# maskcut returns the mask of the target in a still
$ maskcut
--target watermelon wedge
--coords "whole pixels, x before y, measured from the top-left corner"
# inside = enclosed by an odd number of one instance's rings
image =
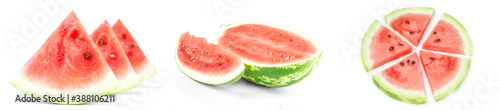
[[[442,17],[434,28],[429,36],[423,45],[422,48],[426,50],[430,50],[448,53],[472,56],[472,43],[470,38],[467,32],[463,26],[456,19],[449,15],[445,13],[444,13]]]
[[[412,47],[408,43],[404,41],[398,36],[391,31],[386,27],[382,25],[376,20],[369,28],[365,34],[362,42],[361,53],[362,59],[365,69],[367,72],[372,70],[388,62],[396,59],[408,54],[412,52]]]
[[[380,73],[373,76],[373,81],[377,87],[387,95],[397,100],[409,103],[417,104],[421,104],[425,103],[425,94],[424,87],[422,79],[418,57],[416,53],[412,54],[403,60],[388,68]]]
[[[246,67],[246,69],[243,78],[257,84],[269,87],[285,87],[299,82],[309,76],[315,69],[321,57],[322,49],[319,43],[307,35],[298,31],[278,26],[262,23],[237,23],[233,24],[230,24],[222,28],[218,33],[214,42],[215,44],[219,45],[228,50],[229,50],[242,59]]]
[[[50,36],[40,48],[21,69],[17,77],[11,80],[10,84],[26,94],[33,94],[34,96],[41,97],[44,95],[54,95],[59,96],[60,94],[79,95],[101,95],[108,94],[119,86],[118,81],[102,55],[87,33],[73,10]],[[52,103],[67,104],[80,104],[86,102],[74,102],[67,100],[65,100],[70,102],[54,102]]]
[[[136,74],[139,81],[143,81],[149,78],[155,74],[157,74],[155,70],[148,60],[135,40],[129,31],[124,25],[120,19],[118,19],[114,25],[113,24],[112,28],[122,48],[125,52]]]
[[[468,71],[469,66],[470,62],[470,59],[461,58],[433,53],[424,51],[420,51],[420,55],[423,67],[426,73],[428,80],[436,101],[438,101],[445,97],[454,91],[458,87],[465,77]]]
[[[98,47],[104,58],[119,81],[121,86],[109,94],[116,94],[130,89],[134,87],[140,83],[137,79],[136,75],[126,55],[114,33],[111,27],[107,21],[104,21],[90,36],[93,40],[94,44]]]
[[[386,23],[391,26],[394,30],[398,32],[415,46],[417,46],[420,41],[423,34],[433,14],[433,8],[425,7],[411,7],[409,8],[404,8],[393,12],[385,16]]]
[[[241,59],[232,53],[217,45],[207,43],[207,39],[203,38],[196,37],[188,32],[182,34],[177,44],[177,48],[175,54],[176,63],[181,70],[188,76],[193,79],[202,83],[218,85],[232,83],[240,79],[245,71],[245,67]]]

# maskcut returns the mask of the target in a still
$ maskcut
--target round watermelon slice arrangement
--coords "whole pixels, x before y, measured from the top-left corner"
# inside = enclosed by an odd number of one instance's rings
[[[316,68],[322,53],[322,49],[318,42],[307,35],[292,29],[288,29],[284,27],[261,23],[236,23],[222,27],[218,33],[213,44],[209,43],[203,38],[198,38],[186,33],[182,34],[177,44],[175,56],[176,62],[179,68],[189,77],[197,81],[208,84],[226,84],[234,82],[242,77],[247,80],[256,84],[268,87],[283,87],[292,85],[297,83],[308,77]]]
[[[13,78],[10,82],[14,87],[27,94],[37,97],[42,97],[46,95],[57,96],[62,95],[101,95],[116,94],[130,89],[136,86],[143,80],[150,77],[156,73],[149,65],[141,50],[137,47],[135,51],[123,48],[123,43],[137,45],[136,41],[125,41],[119,42],[116,33],[106,20],[89,36],[73,10],[63,21],[39,49],[22,68],[17,76]],[[75,101],[66,100],[66,102],[51,102],[61,104],[80,104],[92,101],[91,100],[75,102]],[[138,69],[132,68],[139,64],[133,62],[141,62]],[[123,24],[119,21],[120,25],[116,28],[124,28]],[[135,55],[134,59],[130,59],[130,55]],[[128,35],[132,38],[127,30]]]
[[[472,45],[470,37],[464,27],[454,18],[446,13],[442,15],[435,27],[431,30],[426,28],[433,15],[433,8],[423,7],[412,7],[400,9],[385,16],[385,23],[391,27],[387,27],[376,21],[372,24],[365,34],[363,39],[361,52],[362,60],[367,73],[377,68],[382,71],[373,75],[373,81],[380,90],[391,98],[404,102],[415,104],[422,104],[426,103],[424,79],[427,79],[435,101],[439,101],[453,92],[460,84],[467,74],[472,53]],[[424,38],[423,35],[427,31],[431,31],[428,37]],[[419,45],[420,41],[426,41]],[[423,68],[424,71],[419,70]]]

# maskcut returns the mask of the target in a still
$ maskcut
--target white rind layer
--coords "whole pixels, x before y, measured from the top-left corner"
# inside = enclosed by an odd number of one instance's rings
[[[156,70],[154,68],[150,63],[151,62],[147,61],[142,64],[142,65],[144,68],[137,73],[136,74],[137,77],[140,82],[144,81],[148,79],[154,75],[156,74]]]
[[[130,67],[131,69],[132,70],[128,71],[126,77],[122,79],[119,79],[120,86],[117,88],[112,92],[109,94],[115,94],[120,93],[124,91],[128,90],[136,86],[141,82],[138,78],[134,71],[133,71],[132,67]]]

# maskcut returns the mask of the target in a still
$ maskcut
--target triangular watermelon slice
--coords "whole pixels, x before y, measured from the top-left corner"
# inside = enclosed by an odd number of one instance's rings
[[[423,67],[426,73],[428,80],[436,101],[438,101],[445,97],[454,91],[460,84],[467,74],[470,62],[470,59],[456,57],[428,52],[424,51],[420,51],[420,55]]]
[[[417,104],[421,104],[425,103],[425,94],[419,62],[417,54],[413,52],[413,54],[383,71],[373,76],[373,80],[377,87],[386,94],[391,97],[397,100],[410,103]]]
[[[111,27],[107,21],[105,21],[90,35],[93,40],[94,43],[98,48],[111,68],[117,78],[120,82],[120,86],[111,93],[109,94],[116,94],[125,91],[134,87],[140,83],[137,78],[135,73],[126,55],[114,33]]]
[[[124,25],[120,19],[118,19],[114,25],[113,24],[112,28],[117,38],[120,42],[120,44],[122,48],[125,52],[136,74],[140,81],[143,81],[149,78],[155,74],[157,74],[155,70],[148,60],[135,40],[129,31]]]
[[[420,41],[423,34],[433,14],[433,8],[425,7],[411,7],[409,8],[404,8],[393,12],[385,16],[386,23],[391,26],[394,30],[398,32],[415,46],[417,46]]]
[[[422,47],[423,49],[428,50],[438,51],[448,53],[458,54],[471,56],[472,54],[472,43],[470,38],[467,32],[463,26],[456,19],[449,15],[445,13],[444,13],[442,17],[434,28]]]
[[[119,85],[118,81],[98,49],[92,42],[92,39],[90,38],[74,12],[71,12],[59,26],[50,36],[41,47],[24,66],[20,71],[20,74],[12,80],[10,82],[13,86],[25,93],[40,97],[46,95],[59,96],[60,94],[77,95],[102,95],[107,94],[117,88]],[[53,103],[68,104],[75,104],[86,103],[84,102],[73,102],[69,100],[65,100],[68,102],[55,102]]]
[[[388,62],[396,59],[408,54],[412,52],[412,47],[408,43],[404,41],[398,36],[386,27],[382,25],[376,20],[370,27],[366,33],[363,39],[361,53],[362,58],[365,69],[367,72],[372,70]]]

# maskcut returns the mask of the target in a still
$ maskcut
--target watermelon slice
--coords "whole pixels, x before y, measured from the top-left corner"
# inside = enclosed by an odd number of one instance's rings
[[[235,23],[224,27],[219,31],[214,43],[226,49],[231,51],[244,61],[246,68],[243,78],[257,84],[269,87],[282,87],[291,85],[301,81],[310,75],[315,69],[318,63],[322,53],[321,45],[315,40],[303,33],[294,30],[268,24],[260,23]]]
[[[143,81],[149,78],[155,74],[157,73],[146,57],[133,37],[129,31],[124,25],[120,19],[118,19],[114,25],[112,27],[114,33],[120,42],[122,48],[125,52],[136,74],[138,79],[141,81]]]
[[[378,21],[374,21],[365,34],[362,43],[362,49],[361,54],[363,63],[366,71],[370,71],[386,63],[408,54],[412,52],[412,47],[408,43],[404,41],[398,36],[387,28],[379,23]]]
[[[460,84],[467,74],[470,62],[470,59],[461,58],[450,56],[433,53],[424,51],[420,51],[420,55],[423,67],[426,73],[428,80],[436,101],[438,101],[445,97],[455,90]]]
[[[239,58],[229,51],[228,51],[217,45],[207,43],[206,39],[202,38],[196,37],[187,32],[182,34],[177,44],[177,48],[175,54],[175,58],[178,66],[186,75],[195,80],[203,83],[216,85],[232,83],[240,79],[244,72],[245,68],[242,61]]]
[[[418,57],[416,53],[412,54],[403,60],[388,68],[380,73],[373,76],[373,81],[379,89],[389,96],[397,100],[410,103],[417,104],[421,104],[425,103],[425,93],[423,84],[422,79]]]
[[[118,81],[97,47],[97,46],[92,43],[92,39],[90,38],[74,12],[71,12],[45,42],[42,46],[23,67],[17,77],[11,80],[10,84],[26,94],[33,94],[34,96],[41,97],[44,95],[54,95],[59,96],[60,94],[79,95],[101,95],[108,94],[119,86]],[[74,102],[67,100],[65,100],[70,102],[55,102],[53,103],[68,104],[80,104],[86,102]]]
[[[398,32],[415,46],[417,46],[433,14],[433,8],[425,7],[411,7],[409,8],[404,8],[393,12],[385,16],[386,23],[391,26],[394,30]]]
[[[111,94],[116,94],[125,91],[134,87],[140,83],[137,79],[134,71],[125,53],[121,47],[119,42],[111,28],[111,27],[107,21],[105,21],[90,35],[93,40],[94,43],[98,48],[102,54],[104,58],[108,64],[110,66],[116,77],[120,82],[120,87],[114,90]]]
[[[458,54],[471,56],[472,54],[472,43],[470,38],[467,32],[463,26],[456,19],[449,15],[445,13],[444,13],[442,17],[434,28],[422,47],[423,49],[443,52],[448,53]]]

